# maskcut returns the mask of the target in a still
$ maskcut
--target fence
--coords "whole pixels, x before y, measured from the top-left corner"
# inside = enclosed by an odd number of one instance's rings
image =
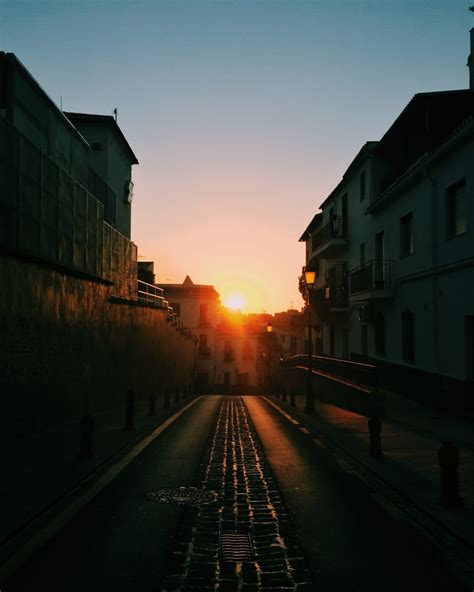
[[[138,288],[138,301],[160,308],[167,308],[166,302],[163,297],[163,289],[156,286],[148,283],[141,280],[138,280],[137,284]]]

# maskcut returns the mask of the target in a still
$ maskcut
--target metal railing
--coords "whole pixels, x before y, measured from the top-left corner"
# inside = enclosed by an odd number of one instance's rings
[[[137,285],[138,301],[144,303],[161,308],[165,308],[165,301],[163,297],[163,289],[151,284],[149,284],[141,280],[137,280]]]
[[[355,294],[367,291],[376,290],[383,290],[392,287],[392,260],[372,260],[351,271],[351,294]]]
[[[321,356],[295,355],[281,362],[282,367],[290,368],[299,366],[310,367],[314,370],[324,372],[334,376],[340,379],[345,379],[360,385],[364,385],[372,388],[378,390],[378,379],[377,368],[375,365],[362,363],[336,358],[325,356]]]
[[[346,238],[348,233],[348,218],[345,216],[333,216],[312,238],[312,250],[313,252],[332,239],[337,239]]]
[[[207,359],[211,357],[211,349],[208,347],[202,347],[198,349],[198,357],[202,359]]]
[[[330,268],[326,271],[326,280],[327,284],[326,289],[326,298],[329,302],[329,306],[332,308],[344,308],[348,306],[348,277],[347,264],[344,260],[340,262],[336,262],[335,265]]]

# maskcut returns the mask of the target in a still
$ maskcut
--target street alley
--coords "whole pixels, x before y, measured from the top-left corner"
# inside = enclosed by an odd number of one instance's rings
[[[260,397],[233,397],[202,396],[157,438],[80,512],[77,516],[3,586],[6,592],[32,591],[37,589],[78,591],[239,590],[418,590],[457,590],[456,585],[437,563],[431,548],[416,536],[403,520],[398,520],[376,505],[363,484],[349,473],[342,471],[329,449],[317,446],[296,421],[292,423]],[[152,492],[168,492],[176,498],[160,502]],[[201,491],[210,494],[195,501]]]

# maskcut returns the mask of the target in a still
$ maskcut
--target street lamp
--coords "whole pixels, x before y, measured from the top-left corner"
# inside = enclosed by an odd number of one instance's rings
[[[273,330],[273,327],[270,321],[266,324],[266,329],[265,348],[266,350],[263,354],[264,359],[265,363],[266,387],[268,394],[272,394],[271,366],[272,361],[271,340],[271,334]]]
[[[306,386],[306,399],[304,411],[307,413],[314,413],[315,411],[314,397],[312,379],[312,355],[313,351],[312,342],[311,306],[310,297],[310,292],[316,280],[316,271],[304,270],[306,288],[307,300],[306,304],[308,313],[308,349],[307,347],[308,359],[307,377]]]

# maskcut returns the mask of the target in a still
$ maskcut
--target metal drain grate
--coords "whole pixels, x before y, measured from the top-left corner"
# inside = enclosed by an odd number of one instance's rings
[[[223,561],[253,561],[254,557],[253,546],[249,533],[238,533],[226,531],[219,531],[219,546],[220,556]]]

